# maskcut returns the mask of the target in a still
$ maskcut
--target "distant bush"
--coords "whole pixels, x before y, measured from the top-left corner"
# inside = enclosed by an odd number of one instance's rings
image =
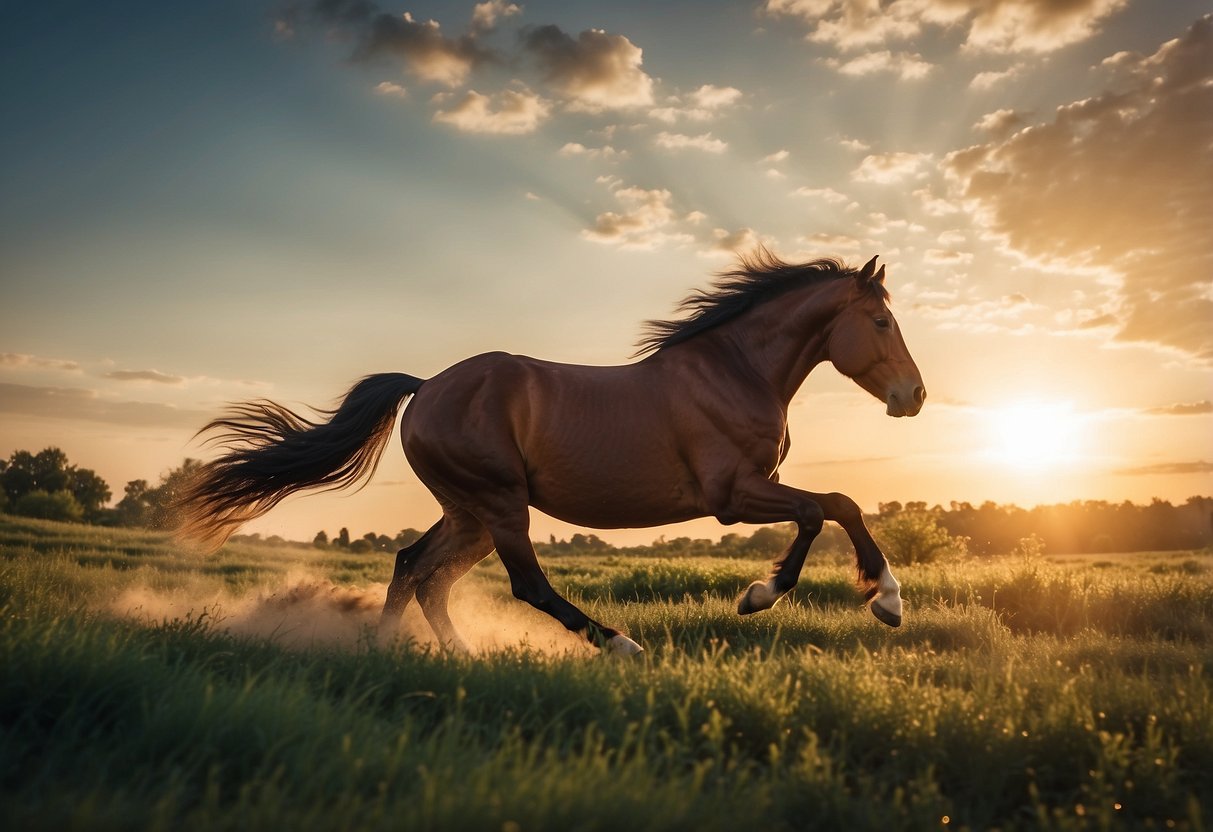
[[[967,554],[967,539],[951,536],[939,523],[933,514],[923,511],[902,511],[878,520],[874,529],[874,535],[888,556],[897,564],[912,564],[933,562],[942,556]]]
[[[13,514],[40,519],[77,522],[83,520],[85,509],[70,491],[62,490],[51,492],[37,489],[26,493],[17,499],[13,507]]]

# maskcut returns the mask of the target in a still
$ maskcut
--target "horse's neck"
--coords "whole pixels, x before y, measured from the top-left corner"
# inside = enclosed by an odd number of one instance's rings
[[[828,359],[828,343],[831,323],[845,303],[838,290],[844,287],[833,284],[822,284],[762,303],[746,313],[704,334],[716,342],[718,348],[732,353],[743,371],[759,378],[768,384],[785,405],[789,403],[812,369]]]

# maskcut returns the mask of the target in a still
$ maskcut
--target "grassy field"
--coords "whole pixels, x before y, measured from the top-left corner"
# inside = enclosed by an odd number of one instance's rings
[[[0,829],[397,829],[537,830],[762,829],[1204,829],[1213,823],[1213,556],[1208,551],[1076,558],[1014,558],[900,568],[908,618],[901,630],[886,629],[861,608],[850,584],[851,567],[835,562],[810,565],[792,599],[749,619],[735,616],[734,596],[767,565],[732,559],[552,558],[545,564],[553,581],[595,617],[623,628],[648,651],[636,661],[601,657],[510,596],[502,567],[491,558],[457,587],[452,616],[478,648],[476,656],[455,658],[432,648],[413,610],[398,641],[376,640],[372,631],[390,559],[297,547],[230,546],[210,558],[184,553],[159,534],[0,518]]]

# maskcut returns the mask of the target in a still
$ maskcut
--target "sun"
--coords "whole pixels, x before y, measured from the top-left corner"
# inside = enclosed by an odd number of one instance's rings
[[[993,460],[1018,469],[1037,470],[1062,466],[1073,462],[1079,458],[1083,439],[1082,420],[1068,403],[1052,402],[1021,402],[994,411],[991,415],[988,451]]]

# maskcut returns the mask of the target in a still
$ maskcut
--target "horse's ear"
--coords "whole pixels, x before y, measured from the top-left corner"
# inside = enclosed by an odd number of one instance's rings
[[[868,261],[860,271],[858,275],[858,278],[865,281],[872,279],[875,273],[875,267],[878,256],[875,256]]]
[[[885,278],[885,266],[883,263],[872,279],[872,281],[878,284],[883,285]]]

